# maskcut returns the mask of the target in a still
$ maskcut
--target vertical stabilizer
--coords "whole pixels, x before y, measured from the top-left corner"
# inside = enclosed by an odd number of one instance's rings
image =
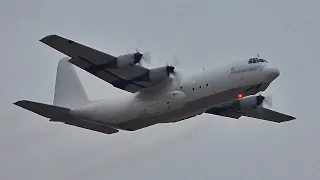
[[[72,64],[67,61],[71,58],[65,57],[59,61],[57,68],[56,80],[53,105],[62,107],[71,108],[77,108],[84,105],[88,104],[90,102],[83,87],[79,78]]]

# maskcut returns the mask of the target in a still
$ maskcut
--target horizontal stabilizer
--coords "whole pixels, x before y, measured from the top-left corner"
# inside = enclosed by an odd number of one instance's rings
[[[71,109],[55,106],[46,104],[35,102],[25,100],[21,100],[14,103],[16,105],[23,108],[33,112],[44,117],[49,118],[56,118],[64,114],[67,114],[70,110]]]
[[[16,105],[23,108],[33,112],[44,117],[48,118],[52,121],[57,121],[62,122],[69,125],[78,127],[106,134],[113,134],[119,132],[119,130],[115,129],[112,128],[105,125],[79,119],[76,119],[69,115],[69,113],[70,109],[41,103],[24,100],[23,100],[13,103]]]
[[[76,119],[78,120],[72,119],[64,123],[66,124],[82,128],[98,132],[106,134],[113,134],[119,132],[119,130],[111,128],[112,127],[105,126],[105,125],[92,122],[83,120]]]

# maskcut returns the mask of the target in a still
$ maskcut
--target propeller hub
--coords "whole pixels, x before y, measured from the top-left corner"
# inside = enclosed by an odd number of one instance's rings
[[[171,66],[166,66],[166,70],[169,77],[170,74],[174,74],[174,71],[175,67]]]
[[[257,105],[258,106],[262,105],[263,101],[264,101],[265,97],[261,95],[260,95],[256,97]]]
[[[135,64],[140,62],[140,61],[142,57],[144,55],[138,52],[137,52],[135,53],[134,54],[134,62]]]

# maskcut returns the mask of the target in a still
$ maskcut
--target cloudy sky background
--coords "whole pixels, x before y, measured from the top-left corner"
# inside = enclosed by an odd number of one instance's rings
[[[149,1],[99,0],[85,1],[81,0],[55,1],[32,0],[26,1],[10,0],[1,0],[0,5],[1,32],[0,37],[1,64],[0,69],[1,94],[0,113],[1,117],[0,134],[0,179],[7,179],[147,179],[232,179],[245,180],[262,179],[285,180],[316,179],[320,178],[320,153],[319,135],[320,121],[317,116],[319,97],[318,60],[320,23],[319,0],[271,0],[265,1],[243,0],[206,1],[176,0]],[[246,118],[236,120],[210,115],[204,115],[174,124],[161,125],[148,128],[132,133],[125,132],[109,136],[57,123],[49,123],[46,119],[12,105],[16,100],[27,99],[47,103],[52,103],[57,61],[64,55],[37,41],[48,34],[58,34],[114,55],[119,55],[142,46],[143,50],[151,51],[153,60],[157,64],[162,65],[172,60],[172,55],[178,56],[181,61],[180,70],[186,73],[200,72],[203,67],[216,67],[232,61],[246,59],[259,53],[282,72],[279,77],[264,94],[273,96],[273,109],[296,116],[297,120],[281,124],[277,124]],[[109,98],[113,96],[120,96],[125,93],[80,70],[79,74],[91,99]]]

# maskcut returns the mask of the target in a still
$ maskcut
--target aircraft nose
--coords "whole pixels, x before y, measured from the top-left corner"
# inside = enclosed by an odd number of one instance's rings
[[[280,70],[278,68],[270,67],[268,68],[267,69],[267,73],[268,79],[272,80],[271,81],[277,78],[280,74]]]

